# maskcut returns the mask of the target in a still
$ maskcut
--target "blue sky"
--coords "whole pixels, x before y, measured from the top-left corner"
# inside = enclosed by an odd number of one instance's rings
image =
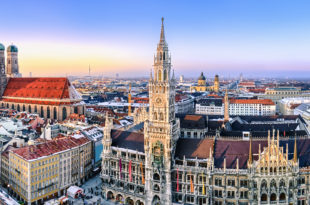
[[[117,72],[125,76],[147,75],[152,65],[153,57],[159,37],[161,17],[165,17],[165,24],[166,36],[172,56],[173,66],[177,74],[183,74],[190,77],[198,76],[202,70],[211,78],[216,72],[223,76],[237,76],[241,71],[246,76],[275,76],[288,77],[293,75],[299,77],[310,74],[310,1],[272,0],[248,0],[180,1],[123,1],[117,0],[103,1],[56,0],[32,1],[13,1],[1,1],[0,26],[0,42],[6,45],[13,43],[19,47],[20,69],[25,77],[30,71],[36,76],[82,75],[87,73],[89,63],[94,74],[113,75]]]

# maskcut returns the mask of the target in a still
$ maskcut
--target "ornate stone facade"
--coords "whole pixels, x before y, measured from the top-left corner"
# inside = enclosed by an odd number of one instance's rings
[[[309,204],[310,195],[309,191],[310,139],[295,139],[285,136],[280,140],[279,132],[275,140],[275,132],[263,138],[257,138],[248,140],[221,138],[217,135],[213,136],[196,138],[185,138],[180,131],[180,120],[175,117],[174,103],[175,99],[175,81],[173,71],[171,75],[171,60],[164,34],[164,28],[162,23],[160,39],[154,61],[154,69],[150,76],[149,85],[150,106],[148,111],[144,108],[134,113],[136,123],[144,123],[144,130],[139,132],[119,130],[114,130],[111,117],[107,115],[104,131],[102,159],[102,170],[101,175],[103,183],[102,189],[105,196],[109,201],[135,205],[204,204],[214,205],[277,204]],[[182,123],[192,123],[193,119],[201,124],[195,126],[203,132],[207,132],[204,120],[191,115],[189,122],[187,118],[182,119]],[[224,119],[230,119],[227,114]]]

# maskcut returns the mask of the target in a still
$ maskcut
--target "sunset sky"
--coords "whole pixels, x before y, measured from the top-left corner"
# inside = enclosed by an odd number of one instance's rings
[[[34,76],[49,76],[86,75],[90,64],[93,75],[108,75],[113,76],[117,73],[124,77],[147,76],[152,66],[153,57],[159,37],[162,15],[165,19],[165,27],[166,37],[172,56],[172,63],[177,75],[182,74],[189,77],[199,76],[202,70],[209,78],[217,73],[223,76],[237,76],[242,71],[244,75],[253,76],[261,76],[302,77],[310,74],[310,1],[274,0],[257,0],[169,1],[97,0],[81,1],[75,0],[52,0],[36,1],[32,0],[8,1],[2,0],[0,4],[0,42],[6,46],[14,43],[19,49],[19,56],[20,72],[27,77],[31,71]]]

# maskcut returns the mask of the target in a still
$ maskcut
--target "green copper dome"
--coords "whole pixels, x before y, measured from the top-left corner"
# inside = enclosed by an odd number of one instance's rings
[[[7,52],[18,52],[18,50],[16,46],[15,45],[11,45],[7,48]]]
[[[5,49],[4,45],[0,43],[0,48],[1,52],[3,50],[5,50]]]
[[[206,80],[205,75],[204,77],[203,72],[201,72],[201,74],[199,78],[197,79],[200,80]]]

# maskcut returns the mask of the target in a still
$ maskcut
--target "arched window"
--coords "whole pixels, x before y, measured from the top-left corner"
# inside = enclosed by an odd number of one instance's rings
[[[157,113],[155,111],[153,115],[154,115],[154,120],[157,120]]]
[[[37,112],[37,106],[35,106],[34,111],[36,114]]]
[[[162,79],[162,73],[160,69],[158,72],[158,80],[161,81]]]
[[[50,107],[47,107],[47,118],[50,118]]]
[[[31,113],[32,112],[31,107],[29,104],[28,108],[28,112]]]
[[[167,80],[167,70],[164,70],[164,80]]]
[[[23,107],[23,111],[27,110],[26,109],[24,104]]]
[[[18,103],[17,107],[17,111],[20,111],[20,105]]]
[[[77,114],[78,114],[78,107],[74,107],[74,113]]]
[[[262,202],[267,201],[267,193],[266,195],[265,193],[261,195],[261,200]]]
[[[286,200],[286,196],[285,193],[281,193],[280,196],[279,200],[282,201]]]
[[[63,118],[61,119],[65,120],[67,117],[67,112],[66,107],[63,107],[62,114],[63,114]]]
[[[56,121],[57,118],[57,112],[56,107],[54,107],[53,116]]]
[[[4,103],[2,103],[2,107],[4,107]]]
[[[159,120],[164,120],[163,113],[160,113]]]
[[[277,199],[276,194],[274,193],[272,193],[270,197],[270,201],[276,201]]]
[[[41,106],[41,115],[39,116],[44,117],[44,113],[43,106]]]
[[[9,103],[7,103],[7,108],[9,108]]]
[[[13,103],[12,105],[12,109],[15,109],[15,107]]]
[[[160,177],[158,173],[155,173],[153,176],[153,180],[158,181],[160,180]]]
[[[165,52],[163,52],[163,60],[165,60]]]

